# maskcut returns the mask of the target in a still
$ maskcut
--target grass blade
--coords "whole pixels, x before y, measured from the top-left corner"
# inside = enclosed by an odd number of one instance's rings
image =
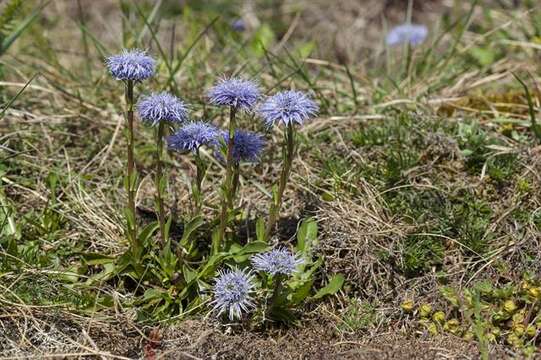
[[[0,112],[0,120],[2,120],[7,110],[13,103],[13,102],[17,100],[17,99],[25,90],[31,83],[39,74],[40,73],[37,73],[33,75],[29,80],[17,94],[12,98]]]
[[[0,54],[5,53],[17,38],[22,35],[22,34],[35,20],[44,8],[48,5],[50,1],[44,4],[36,9],[20,23],[18,25],[2,42],[0,46]]]
[[[529,90],[527,85],[526,84],[519,76],[512,72],[512,74],[522,86],[524,90],[527,99],[528,105],[528,109],[531,122],[531,127],[533,132],[537,139],[541,142],[541,129],[538,125],[536,121],[535,111],[532,98]]]

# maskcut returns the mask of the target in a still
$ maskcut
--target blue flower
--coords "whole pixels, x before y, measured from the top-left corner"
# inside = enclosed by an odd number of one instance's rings
[[[142,81],[154,75],[156,63],[154,59],[141,50],[133,49],[135,50],[125,50],[120,54],[111,56],[106,59],[106,64],[112,76],[118,80]]]
[[[240,130],[236,129],[234,134],[233,155],[232,155],[234,163],[238,163],[242,161],[247,162],[259,162],[259,157],[265,145],[265,141],[262,135],[252,132]],[[223,139],[227,148],[229,136],[228,132],[224,131],[222,133]],[[216,157],[223,161],[223,156],[218,153]]]
[[[318,105],[302,92],[298,91],[283,91],[267,99],[259,108],[259,113],[263,118],[267,126],[271,126],[275,123],[283,123],[284,125],[295,124],[303,125],[303,122],[316,115],[318,111]]]
[[[228,106],[247,111],[253,109],[260,96],[260,92],[258,87],[254,82],[238,78],[222,79],[220,82],[209,90],[208,96],[212,104],[222,106]]]
[[[302,264],[304,260],[291,253],[290,251],[284,248],[279,248],[260,254],[254,255],[251,259],[252,264],[256,270],[266,272],[272,275],[285,275],[289,276],[296,272],[298,266]]]
[[[244,32],[246,29],[246,25],[244,21],[244,20],[239,18],[231,22],[231,27],[234,31],[239,32]]]
[[[220,271],[214,286],[214,299],[211,303],[214,305],[213,310],[217,310],[219,315],[227,313],[230,320],[240,319],[243,312],[247,312],[254,307],[250,293],[252,292],[254,287],[252,273],[237,269],[231,270]]]
[[[166,92],[160,92],[162,93],[152,94],[145,97],[138,102],[137,107],[138,113],[142,120],[154,126],[163,121],[175,123],[181,123],[187,121],[188,117],[186,106],[183,101],[171,94]]]
[[[204,122],[194,122],[188,124],[179,130],[173,135],[169,136],[167,139],[169,149],[180,151],[187,151],[196,152],[202,145],[213,145],[217,143],[217,139],[219,134],[217,128]]]
[[[386,41],[387,45],[392,46],[401,44],[408,43],[414,46],[422,43],[426,38],[428,34],[428,29],[425,25],[408,24],[404,24],[395,27],[388,33],[386,37]]]

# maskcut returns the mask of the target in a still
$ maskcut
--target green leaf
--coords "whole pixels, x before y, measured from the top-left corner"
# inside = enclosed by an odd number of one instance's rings
[[[306,281],[302,284],[303,285],[298,286],[291,296],[290,302],[293,306],[299,304],[307,298],[310,294],[311,289],[313,285],[314,280],[313,278]]]
[[[256,239],[261,242],[265,242],[265,244],[267,240],[266,238],[266,234],[265,223],[264,219],[260,217],[260,218],[257,219],[256,224]]]
[[[271,190],[272,194],[273,203],[276,205],[278,204],[278,187],[275,183],[275,185],[273,185]]]
[[[343,275],[342,274],[338,274],[333,276],[327,285],[319,290],[312,298],[312,299],[316,300],[328,295],[332,295],[336,293],[340,290],[343,285],[344,281],[345,280]]]
[[[154,234],[159,228],[159,224],[157,221],[153,221],[147,225],[140,231],[139,236],[139,240],[142,244],[146,244],[147,243],[149,239],[151,239]],[[131,213],[128,209],[127,213]]]
[[[67,282],[74,283],[78,281],[81,273],[85,272],[80,270],[84,268],[77,265],[74,265],[69,267],[66,271],[60,272],[58,275],[60,279],[61,280]]]
[[[143,297],[143,301],[148,302],[146,301],[157,299],[162,300],[164,295],[164,292],[160,290],[153,288],[151,288],[146,290]]]
[[[83,253],[79,255],[81,256],[83,261],[88,265],[103,265],[107,264],[114,263],[115,260],[114,257],[109,256],[98,253]]]
[[[488,66],[492,64],[494,62],[495,58],[495,52],[488,48],[474,47],[470,49],[470,53],[473,58],[482,66]]]
[[[189,266],[185,265],[182,268],[182,270],[185,282],[188,283],[189,283],[197,278],[197,272],[193,271]]]
[[[297,243],[296,250],[302,253],[306,256],[311,257],[311,250],[316,243],[318,234],[317,223],[314,218],[311,217],[304,220],[301,224],[297,233]]]
[[[167,220],[164,227],[164,234],[166,241],[169,241],[170,227],[171,229],[172,221],[172,216],[169,216],[167,219]]]
[[[184,248],[188,245],[191,235],[200,227],[204,224],[204,220],[202,216],[198,215],[185,224],[182,238],[180,242],[180,243]]]
[[[267,250],[268,246],[266,242],[256,241],[249,243],[243,247],[240,253],[242,254],[246,254],[259,253]]]
[[[251,255],[255,253],[259,253],[267,250],[268,246],[266,242],[254,241],[241,248],[236,250],[232,255],[233,259],[236,263],[242,263],[248,260]]]
[[[271,28],[269,24],[263,24],[255,33],[251,45],[251,49],[256,56],[263,56],[266,48],[267,50],[275,39],[275,35]]]

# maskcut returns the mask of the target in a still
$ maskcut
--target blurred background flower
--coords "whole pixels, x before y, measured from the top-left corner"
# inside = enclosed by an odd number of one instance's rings
[[[386,37],[386,41],[387,45],[392,46],[409,43],[414,46],[420,44],[425,41],[428,34],[428,29],[425,25],[409,24],[405,24],[394,27],[390,30]]]

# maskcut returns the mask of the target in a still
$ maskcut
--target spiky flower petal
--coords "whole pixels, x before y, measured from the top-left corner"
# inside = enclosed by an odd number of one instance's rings
[[[267,126],[271,126],[276,123],[283,123],[284,125],[295,124],[295,123],[301,125],[307,120],[317,114],[318,110],[318,105],[302,92],[298,91],[282,91],[267,99],[259,108],[259,113],[263,118]]]
[[[265,141],[262,135],[256,133],[237,129],[234,134],[233,155],[233,159],[235,163],[244,162],[258,162],[261,153],[265,145]],[[229,141],[229,133],[223,130],[222,135],[227,148]],[[218,153],[217,155],[219,159],[223,161],[223,156]]]
[[[169,149],[179,151],[188,151],[195,152],[203,145],[216,145],[219,134],[218,129],[212,125],[204,122],[194,122],[186,125],[180,129],[173,135],[169,136],[167,139]]]
[[[166,92],[152,94],[141,99],[137,104],[137,108],[139,115],[144,122],[154,126],[163,121],[174,123],[181,123],[187,121],[188,117],[188,114],[186,106],[182,100],[171,94]]]
[[[118,80],[142,81],[154,75],[156,62],[153,58],[147,55],[145,51],[135,49],[131,50],[123,50],[121,54],[111,56],[106,59],[106,65],[112,76]]]
[[[387,45],[391,46],[408,43],[415,46],[421,44],[426,38],[428,34],[428,29],[425,25],[409,24],[405,24],[394,27],[386,36],[386,41]]]
[[[209,90],[208,95],[210,102],[215,105],[233,107],[241,110],[248,111],[253,109],[260,96],[260,92],[258,86],[253,82],[248,80],[237,78],[231,78],[227,79],[224,79]]]
[[[230,320],[240,319],[243,312],[247,312],[254,307],[252,300],[251,293],[254,287],[252,273],[238,269],[228,270],[220,271],[214,286],[214,291],[213,310],[218,311],[218,316],[226,312]]]
[[[305,261],[298,257],[285,248],[278,248],[270,251],[252,256],[251,261],[254,268],[259,271],[263,271],[273,275],[284,275],[289,276],[297,271],[297,267]]]

